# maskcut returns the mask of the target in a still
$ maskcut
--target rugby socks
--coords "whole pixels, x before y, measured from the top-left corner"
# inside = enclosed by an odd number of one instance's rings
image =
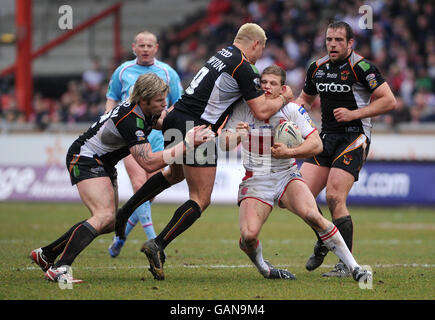
[[[137,215],[140,222],[148,239],[152,239],[156,237],[152,221],[151,212],[151,205],[149,201],[147,201],[137,208],[134,213],[135,214]]]
[[[186,202],[176,210],[171,220],[159,235],[155,238],[156,243],[163,249],[173,240],[179,235],[189,228],[201,215],[201,209],[197,203],[193,200],[189,200]]]
[[[81,224],[85,222],[87,220],[84,220],[80,222],[71,227],[68,231],[56,240],[50,244],[46,246],[41,248],[43,252],[43,254],[47,259],[48,261],[53,262],[64,250],[65,246],[74,230]]]
[[[265,262],[262,253],[262,247],[261,243],[258,239],[254,248],[249,248],[243,240],[241,237],[239,240],[239,246],[241,250],[245,252],[250,259],[254,264],[259,272],[264,276],[266,277],[268,276],[270,272],[270,268],[269,267]]]
[[[161,171],[151,177],[118,211],[117,216],[130,216],[139,206],[145,202],[150,200],[159,194],[166,189],[170,187],[169,183],[163,175]]]
[[[127,222],[125,232],[125,238],[127,238],[129,234],[133,229],[136,225],[139,220],[139,219],[135,213],[135,211],[130,217]]]
[[[153,226],[151,214],[151,205],[149,200],[138,207],[133,213],[128,220],[125,231],[125,237],[127,238],[129,234],[138,222],[140,222],[145,233],[148,239],[152,239],[156,237],[155,231]]]
[[[352,252],[353,246],[353,223],[350,215],[333,220],[334,225],[337,227],[345,242],[349,250]]]
[[[337,227],[331,223],[323,232],[319,232],[320,237],[323,242],[328,249],[338,256],[340,260],[344,262],[350,271],[353,271],[358,265],[347,246]]]
[[[98,236],[98,232],[86,221],[77,226],[73,231],[66,245],[63,253],[59,260],[54,264],[53,268],[59,267],[63,265],[71,265],[76,257],[92,242],[94,238]]]

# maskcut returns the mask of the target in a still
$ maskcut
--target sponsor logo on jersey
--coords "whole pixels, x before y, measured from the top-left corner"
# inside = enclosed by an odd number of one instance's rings
[[[348,85],[344,84],[340,84],[332,82],[333,83],[316,83],[316,88],[318,92],[323,92],[342,93],[349,92],[351,91],[351,87]]]
[[[362,61],[359,63],[358,64],[359,67],[365,72],[370,69],[370,64],[363,60],[364,61]]]
[[[325,74],[325,73],[322,69],[318,69],[320,70],[317,70],[315,76],[316,78],[320,78],[324,76]]]
[[[346,81],[347,80],[350,73],[348,70],[345,70],[341,72],[340,77],[342,81]]]
[[[135,134],[138,138],[143,137],[145,136],[144,132],[140,130],[137,130],[135,133]]]
[[[338,77],[339,76],[335,73],[329,73],[328,71],[327,76],[327,78],[334,78],[334,79]]]
[[[366,80],[368,81],[372,80],[376,78],[376,75],[373,73],[371,73],[366,76]]]
[[[144,129],[144,123],[143,119],[140,118],[136,118],[136,127],[142,129]]]

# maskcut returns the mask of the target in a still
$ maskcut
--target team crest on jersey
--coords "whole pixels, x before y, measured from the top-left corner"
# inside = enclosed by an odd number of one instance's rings
[[[346,81],[347,80],[350,73],[348,70],[345,70],[341,72],[341,79],[342,81]]]
[[[248,192],[248,187],[244,187],[243,189],[242,187],[241,194],[244,195]]]
[[[349,165],[350,163],[353,159],[353,157],[349,154],[345,154],[343,157],[343,162],[345,165]]]
[[[373,89],[377,87],[377,83],[378,84],[376,79],[373,79],[369,81],[369,85],[371,89]]]

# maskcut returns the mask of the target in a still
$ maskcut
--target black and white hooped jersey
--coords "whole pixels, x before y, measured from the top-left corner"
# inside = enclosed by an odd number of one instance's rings
[[[346,59],[334,63],[330,61],[329,55],[313,62],[308,69],[303,90],[306,94],[320,96],[322,119],[322,132],[328,133],[351,132],[357,132],[364,133],[370,140],[371,122],[371,118],[358,119],[348,122],[337,122],[333,114],[333,110],[340,107],[344,107],[350,110],[366,107],[370,102],[371,95],[373,91],[385,82],[377,67],[353,51]]]
[[[220,126],[233,103],[242,97],[246,100],[250,100],[263,94],[263,90],[260,89],[260,80],[258,71],[255,66],[251,64],[241,51],[235,46],[230,46],[219,51],[211,57],[195,76],[182,96],[175,105],[176,109],[195,116],[208,122],[216,129]]]
[[[134,145],[148,142],[147,138],[152,129],[152,125],[158,120],[158,115],[151,117],[146,117],[139,105],[132,105],[127,101],[120,104],[108,113],[100,117],[98,121],[91,125],[89,129],[75,140],[69,149],[68,153],[98,159],[105,165],[110,166],[114,166],[120,160],[130,153],[129,149]]]

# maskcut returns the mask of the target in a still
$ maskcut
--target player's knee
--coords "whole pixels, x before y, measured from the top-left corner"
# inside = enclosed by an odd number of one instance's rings
[[[115,220],[115,214],[111,211],[102,211],[95,215],[98,225],[98,229],[97,231],[101,234],[110,232],[114,230]]]
[[[337,207],[345,202],[345,196],[342,194],[334,190],[328,191],[327,189],[326,196],[326,201],[329,208],[331,212],[334,212]]]
[[[259,231],[253,228],[245,227],[241,227],[243,228],[240,228],[241,233],[241,237],[244,243],[249,247],[255,245],[258,237]]]
[[[184,174],[182,170],[171,170],[169,171],[164,173],[164,176],[170,185],[173,185],[180,182],[184,179]]]

